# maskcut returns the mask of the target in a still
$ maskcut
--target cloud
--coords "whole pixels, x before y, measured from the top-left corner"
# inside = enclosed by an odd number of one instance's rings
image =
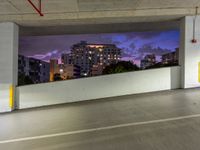
[[[145,44],[140,47],[141,48],[136,49],[134,44],[132,44],[134,43],[130,44],[128,48],[127,47],[123,47],[122,50],[122,57],[129,57],[135,60],[139,60],[143,59],[145,55],[150,54],[155,54],[157,56],[162,56],[164,54],[172,52],[172,50],[159,47],[153,47],[153,44],[151,43]],[[134,51],[133,49],[134,47]],[[130,48],[131,47],[133,48]]]
[[[136,39],[141,39],[145,40],[149,39],[154,38],[162,34],[162,32],[156,32],[151,31],[147,32],[135,32],[127,33],[126,36],[127,41],[128,40],[132,40],[138,38]]]
[[[58,50],[53,50],[53,51],[45,53],[46,54],[37,54],[29,56],[27,57],[30,57],[42,60],[46,61],[50,61],[48,60],[55,58],[59,58],[61,54]]]
[[[136,52],[137,54],[136,58],[134,59],[142,59],[145,55],[150,54],[155,54],[157,56],[162,56],[164,54],[172,52],[171,50],[159,47],[154,47],[150,44],[144,44],[142,47],[138,48]]]
[[[152,53],[156,55],[162,55],[170,52],[172,51],[168,49],[164,49],[160,47],[155,47],[155,48],[150,44],[144,44],[142,47],[137,50],[139,54],[140,53]]]
[[[169,49],[174,47],[178,45],[176,41],[177,36],[177,32],[173,32],[169,34],[169,31],[155,32],[134,32],[124,33],[92,34],[69,35],[46,36],[36,36],[20,37],[19,52],[20,54],[40,59],[47,61],[51,58],[60,58],[60,54],[64,52],[69,53],[72,45],[77,43],[83,40],[89,43],[110,44],[114,44],[118,47],[122,49],[122,57],[127,57],[139,60],[143,58],[143,56],[149,53],[153,53],[160,56],[165,53],[171,52]],[[162,48],[167,47],[168,49]],[[171,38],[174,37],[174,39]]]
[[[138,34],[138,37],[141,39],[149,39],[154,38],[161,35],[162,32],[142,32]]]
[[[132,43],[129,45],[129,46],[133,51],[136,47],[134,43]]]

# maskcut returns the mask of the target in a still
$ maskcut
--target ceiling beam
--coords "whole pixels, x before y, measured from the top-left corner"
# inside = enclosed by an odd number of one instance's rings
[[[74,34],[86,34],[105,33],[113,33],[132,32],[152,31],[159,31],[166,30],[179,29],[179,26],[180,22],[178,21],[166,21],[164,22],[157,22],[129,23],[119,23],[101,24],[97,24],[77,25],[60,26],[44,27],[20,27],[20,35],[23,36],[32,36],[51,35],[55,35]]]

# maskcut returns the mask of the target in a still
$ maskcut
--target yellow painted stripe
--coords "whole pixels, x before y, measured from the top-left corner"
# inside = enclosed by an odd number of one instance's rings
[[[13,108],[14,104],[14,98],[13,100],[14,96],[14,87],[11,85],[9,89],[9,105],[11,109]]]
[[[200,84],[200,61],[198,64],[198,81]]]

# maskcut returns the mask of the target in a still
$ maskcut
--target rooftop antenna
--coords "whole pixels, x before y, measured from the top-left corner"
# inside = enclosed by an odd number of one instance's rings
[[[197,43],[196,34],[196,23],[198,12],[198,7],[196,7],[195,10],[195,16],[193,20],[193,39],[190,41],[193,43]]]
[[[38,0],[38,7],[31,1],[33,0],[27,0],[35,10],[40,16],[44,16],[44,14],[42,12],[42,4],[41,0]]]

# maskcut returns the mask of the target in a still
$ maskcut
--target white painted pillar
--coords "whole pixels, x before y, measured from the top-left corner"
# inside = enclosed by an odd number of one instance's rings
[[[180,53],[179,57],[181,68],[181,87],[184,88],[189,88],[200,87],[199,76],[200,76],[199,71],[199,67],[198,67],[200,60],[200,16],[197,17],[196,23],[196,27],[195,34],[197,41],[197,43],[192,43],[191,41],[193,38],[193,22],[194,16],[185,16],[181,21],[181,26],[180,30],[181,34],[180,47]]]
[[[13,110],[15,106],[15,101],[14,103],[15,96],[14,89],[17,84],[18,61],[18,32],[19,30],[17,25],[13,23],[0,23],[0,112],[8,112]]]

